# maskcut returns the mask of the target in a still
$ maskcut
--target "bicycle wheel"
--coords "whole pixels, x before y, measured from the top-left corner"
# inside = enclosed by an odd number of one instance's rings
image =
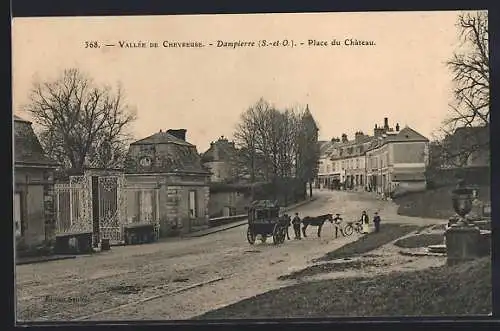
[[[344,236],[351,236],[353,234],[354,230],[353,226],[350,224],[349,224],[345,226],[342,232]]]
[[[362,225],[360,224],[359,224],[355,226],[355,229],[356,233],[361,234],[363,231]]]

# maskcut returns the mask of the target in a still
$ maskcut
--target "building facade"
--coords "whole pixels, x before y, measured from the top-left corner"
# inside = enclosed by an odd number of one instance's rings
[[[453,134],[447,136],[440,147],[441,161],[440,167],[446,169],[453,168],[490,167],[490,146],[489,142],[490,138],[490,132],[489,127],[458,127]]]
[[[410,191],[420,191],[426,188],[425,170],[428,163],[428,155],[429,143],[428,139],[409,127],[401,129],[397,123],[395,128],[389,127],[388,118],[384,118],[384,126],[375,125],[373,135],[366,135],[362,132],[356,132],[354,139],[349,140],[346,134],[342,134],[342,139],[333,139],[329,142],[323,142],[320,149],[321,153],[318,177],[316,186],[320,188],[362,189],[388,195],[395,195]]]
[[[211,142],[210,147],[206,152],[202,154],[202,162],[205,167],[208,168],[211,173],[211,182],[229,182],[235,180],[237,175],[235,167],[235,160],[237,152],[234,142],[231,142],[222,135],[217,141]]]
[[[189,232],[196,228],[208,225],[209,214],[208,209],[210,173],[202,167],[200,155],[198,154],[195,146],[186,141],[186,129],[161,131],[131,144],[129,150],[126,162],[125,171],[126,182],[129,187],[127,200],[139,202],[135,212],[130,209],[127,213],[128,218],[140,218],[140,211],[151,210],[160,221],[160,235],[165,236],[174,232],[178,233]],[[156,196],[146,192],[152,192],[153,187]],[[136,190],[130,190],[132,186]]]
[[[45,242],[53,239],[55,218],[54,213],[54,172],[57,167],[57,163],[46,156],[42,147],[32,128],[32,123],[14,115],[13,129],[14,133],[14,177],[13,208],[14,232],[17,246],[32,247],[40,245]]]

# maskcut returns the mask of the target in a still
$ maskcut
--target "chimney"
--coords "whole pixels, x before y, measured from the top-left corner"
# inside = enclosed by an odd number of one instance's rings
[[[399,132],[400,127],[398,122],[396,125],[396,132]]]
[[[167,133],[177,138],[185,141],[186,139],[186,134],[187,130],[185,129],[170,129],[166,131],[168,132]]]
[[[387,130],[389,129],[388,119],[386,116],[384,119],[384,129]]]
[[[355,133],[355,139],[357,142],[361,140],[364,137],[364,133],[361,131],[359,131]]]
[[[347,134],[343,133],[342,136],[342,142],[344,143],[348,141]]]

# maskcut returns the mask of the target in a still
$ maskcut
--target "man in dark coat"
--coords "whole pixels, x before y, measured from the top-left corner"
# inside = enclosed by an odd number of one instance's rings
[[[290,239],[289,232],[289,228],[291,225],[291,218],[288,214],[284,214],[283,216],[285,221],[286,232],[286,236],[289,241]]]
[[[299,239],[300,241],[301,237],[300,228],[301,220],[298,214],[299,213],[295,213],[295,217],[293,218],[292,223],[295,234],[295,239]]]
[[[381,219],[377,212],[376,213],[375,211],[373,220],[375,228],[375,232],[379,232],[380,230],[380,225]]]

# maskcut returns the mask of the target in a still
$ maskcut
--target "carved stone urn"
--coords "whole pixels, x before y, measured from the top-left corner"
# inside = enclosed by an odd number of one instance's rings
[[[452,191],[452,199],[453,207],[458,216],[458,221],[445,231],[447,259],[448,266],[458,263],[476,258],[477,254],[480,231],[478,227],[472,222],[470,223],[467,216],[471,211],[473,206],[474,190],[463,185],[459,185],[456,189]]]
[[[468,226],[469,224],[466,217],[471,211],[473,206],[474,190],[466,187],[461,187],[463,188],[458,188],[452,191],[452,199],[453,207],[455,211],[460,217],[458,221],[454,226]]]

